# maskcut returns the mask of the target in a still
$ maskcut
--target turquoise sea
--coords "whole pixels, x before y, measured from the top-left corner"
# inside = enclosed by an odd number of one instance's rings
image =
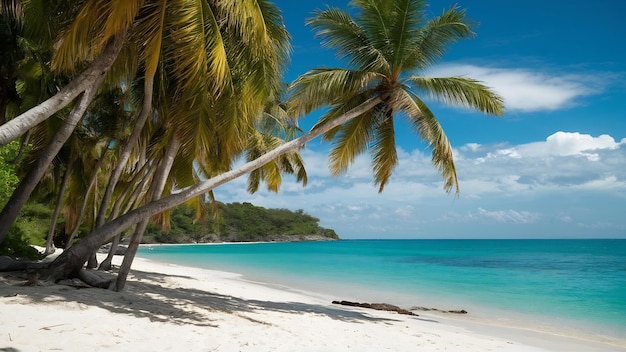
[[[580,330],[602,335],[621,337],[626,336],[626,240],[608,239],[604,240],[345,240],[330,242],[275,243],[200,245],[157,245],[140,247],[138,255],[143,258],[175,264],[241,273],[247,279],[265,283],[316,292],[338,299],[391,303],[407,308],[422,306],[443,309],[465,309],[473,316],[513,325],[517,322],[525,322],[535,327]]]

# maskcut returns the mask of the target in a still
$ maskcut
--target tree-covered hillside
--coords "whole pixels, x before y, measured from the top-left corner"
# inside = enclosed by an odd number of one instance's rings
[[[307,214],[302,210],[293,211],[286,209],[268,209],[245,202],[228,204],[218,203],[217,215],[209,220],[200,221],[194,220],[194,211],[186,206],[180,206],[173,209],[171,213],[171,230],[163,231],[161,227],[151,222],[143,242],[179,243],[196,242],[220,242],[224,241],[237,242],[260,241],[292,241],[315,240],[335,240],[339,238],[333,229],[325,229],[319,226],[319,219]]]

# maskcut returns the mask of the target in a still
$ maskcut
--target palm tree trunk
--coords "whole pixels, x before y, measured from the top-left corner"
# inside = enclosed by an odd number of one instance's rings
[[[152,178],[152,174],[144,170],[145,174],[141,180],[129,196],[118,197],[113,207],[110,218],[115,219],[119,214],[121,206],[127,197],[126,203],[127,203],[125,212],[128,212],[133,206],[133,205],[138,198],[144,188],[146,183]],[[113,240],[107,256],[99,265],[98,270],[112,270],[112,260],[118,248],[122,234],[118,233]],[[151,161],[145,165],[149,169],[153,162]],[[130,185],[126,192],[131,192]]]
[[[83,264],[92,250],[104,242],[114,237],[117,233],[138,223],[148,217],[171,208],[202,194],[247,173],[259,168],[280,156],[303,147],[306,143],[330,130],[355,118],[373,108],[382,101],[382,97],[374,97],[333,120],[318,126],[302,136],[284,144],[252,161],[248,162],[237,169],[231,170],[181,190],[179,192],[149,203],[113,220],[94,230],[91,234],[62,254],[53,262],[47,275],[52,279],[59,279],[67,277],[76,277]]]
[[[97,254],[97,252],[100,247],[100,246],[104,244],[104,242],[102,242],[98,247],[93,250],[91,254],[87,260],[87,263],[86,268],[89,269],[93,269],[98,267]]]
[[[119,269],[117,278],[114,289],[119,292],[123,290],[133,261],[146,228],[149,222],[149,215],[137,224],[125,253],[122,264]],[[159,167],[155,173],[155,177],[152,182],[150,200],[153,201],[160,199],[162,194],[176,155],[180,146],[180,143],[174,132],[172,141],[164,155]]]
[[[98,174],[98,171],[102,165],[102,164],[109,149],[108,147],[113,139],[109,139],[102,152],[94,167],[93,172],[84,197],[77,218],[76,223],[73,228],[71,233],[66,243],[65,249],[71,247],[73,241],[78,232],[83,219],[86,208],[91,190],[94,186],[96,182]]]
[[[139,139],[142,129],[150,114],[152,107],[152,102],[154,73],[145,77],[144,88],[144,100],[142,104],[142,109],[134,126],[133,131],[123,147],[119,157],[117,165],[110,177],[98,211],[95,223],[95,228],[98,228],[104,224],[107,210],[116,186],[123,171],[130,157],[133,148]],[[92,269],[98,267],[97,254],[97,247],[90,256],[87,262],[87,268]]]
[[[99,228],[104,224],[108,207],[119,179],[131,155],[133,147],[138,141],[142,130],[152,109],[152,99],[153,93],[154,73],[145,77],[144,88],[144,98],[141,111],[134,126],[133,131],[123,147],[118,159],[116,167],[110,177],[98,210],[95,223],[95,228]],[[96,252],[96,248],[88,259],[87,268],[96,268],[98,265]],[[111,215],[110,219],[115,219]],[[110,251],[113,250],[113,246]]]
[[[111,243],[111,246],[108,253],[106,258],[99,264],[98,269],[100,271],[107,271],[112,269],[112,260],[117,251],[121,237],[121,233],[118,233],[113,239]]]
[[[16,189],[8,202],[0,214],[0,244],[4,240],[11,226],[17,218],[22,208],[25,204],[36,186],[54,158],[71,135],[77,124],[82,118],[92,100],[95,98],[98,88],[103,80],[103,76],[98,76],[94,80],[81,96],[67,118],[59,129],[55,134],[51,142],[42,153],[36,162]]]
[[[126,37],[125,33],[117,36],[107,44],[101,55],[96,59],[82,72],[56,94],[45,101],[0,126],[0,146],[5,145],[21,136],[33,127],[42,122],[69,104],[82,93],[91,88],[94,82],[106,74],[119,54],[124,43]]]
[[[71,155],[62,180],[58,194],[56,203],[51,220],[47,237],[46,244],[46,248],[44,254],[46,256],[51,254],[55,252],[54,239],[54,235],[56,228],[57,221],[63,204],[63,200],[67,186],[69,182],[70,176],[73,170],[74,159]]]
[[[96,228],[101,227],[104,223],[107,210],[117,183],[130,157],[133,148],[137,143],[144,125],[152,109],[152,100],[153,92],[154,74],[145,77],[144,88],[144,98],[141,111],[134,126],[133,131],[121,151],[116,167],[110,177],[104,194],[100,206],[96,220]]]

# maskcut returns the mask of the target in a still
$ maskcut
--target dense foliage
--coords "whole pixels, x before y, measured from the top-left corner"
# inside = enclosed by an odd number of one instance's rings
[[[17,155],[19,145],[17,141],[15,141],[5,146],[0,147],[0,208],[4,206],[10,197],[19,182],[19,180],[15,172],[13,164],[11,162]]]
[[[0,245],[0,255],[6,255],[16,257],[35,259],[39,259],[40,255],[35,249],[30,246],[31,241],[24,234],[29,233],[29,227],[33,224],[27,219],[23,217],[11,227],[5,240]],[[18,153],[19,143],[15,141],[5,146],[0,147],[0,208],[4,206],[10,197],[19,182],[19,179],[15,172],[14,165],[12,161]],[[45,243],[43,236],[36,244],[40,245]],[[46,217],[49,218],[49,212]]]
[[[28,240],[24,236],[24,232],[19,226],[12,226],[5,240],[0,245],[0,256],[9,256],[15,258],[42,259],[43,255],[29,244]]]
[[[319,219],[307,214],[303,210],[291,211],[287,209],[268,209],[245,202],[228,204],[218,203],[218,216],[206,221],[194,221],[194,211],[185,205],[174,208],[171,215],[171,229],[165,233],[158,225],[153,224],[149,225],[144,241],[171,243],[194,242],[233,241],[272,241],[305,240],[314,236],[318,238],[338,239],[337,235],[333,229],[325,229],[319,226]]]

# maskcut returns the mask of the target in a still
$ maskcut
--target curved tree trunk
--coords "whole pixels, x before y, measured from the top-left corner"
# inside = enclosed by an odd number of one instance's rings
[[[146,173],[142,179],[139,184],[132,192],[130,196],[119,197],[114,204],[111,215],[111,219],[117,218],[122,204],[124,200],[124,198],[128,198],[125,212],[128,212],[130,210],[137,199],[142,192],[142,190],[147,182],[151,179],[151,173]],[[107,257],[99,264],[98,270],[112,270],[112,260],[116,252],[120,242],[122,233],[118,233],[114,238],[111,244]],[[150,165],[153,163],[151,161],[146,165]],[[129,191],[130,187],[126,190]]]
[[[134,126],[133,131],[123,147],[119,157],[117,165],[110,177],[98,211],[95,223],[95,228],[99,228],[104,224],[108,207],[119,179],[131,155],[133,147],[138,141],[146,121],[150,114],[152,107],[152,102],[154,75],[154,72],[152,75],[145,77],[144,88],[144,100],[142,104],[142,109]],[[87,268],[92,269],[98,266],[96,250],[90,256],[87,262]]]
[[[263,166],[280,156],[303,147],[306,143],[330,130],[347,122],[373,108],[382,101],[381,97],[375,97],[370,99],[339,117],[322,125],[317,126],[303,136],[286,143],[252,161],[247,163],[242,166],[183,189],[176,193],[149,203],[111,221],[96,229],[81,241],[63,253],[52,263],[50,270],[46,273],[48,277],[55,280],[67,277],[76,277],[82,266],[92,251],[101,244],[111,239],[118,233],[138,223],[148,217],[176,206],[192,198],[200,195],[221,185]]]
[[[10,227],[14,223],[27,200],[54,158],[71,135],[77,124],[82,118],[89,105],[94,98],[103,79],[103,75],[96,78],[96,80],[91,82],[91,86],[83,93],[65,121],[60,128],[55,134],[51,142],[41,154],[36,162],[16,189],[8,202],[0,214],[0,244],[4,240]]]
[[[101,243],[98,247],[93,250],[91,254],[87,260],[87,263],[86,268],[89,269],[93,269],[98,267],[97,254],[97,252],[101,245],[105,243]]]
[[[61,209],[62,208],[63,200],[71,174],[73,170],[74,159],[70,155],[70,159],[69,161],[60,186],[54,211],[51,220],[47,237],[46,243],[46,247],[44,255],[49,255],[55,252],[54,239],[54,235],[56,228],[56,226]]]
[[[144,98],[141,111],[134,126],[133,131],[126,142],[119,156],[118,162],[108,181],[107,187],[103,196],[94,227],[99,228],[104,224],[107,210],[117,183],[131,155],[133,147],[137,144],[143,128],[152,109],[152,103],[154,76],[154,72],[152,75],[145,77],[144,88]]]
[[[21,136],[33,127],[42,122],[66,106],[82,93],[91,88],[94,82],[102,77],[110,68],[117,57],[124,43],[126,35],[122,34],[117,36],[107,44],[101,55],[97,58],[82,72],[56,94],[45,101],[0,126],[0,146],[5,145]]]
[[[156,172],[151,186],[150,197],[150,201],[154,201],[160,199],[163,192],[176,155],[180,146],[180,142],[174,132],[171,143],[168,147]],[[149,222],[150,217],[146,217],[136,225],[135,229],[127,247],[122,264],[119,269],[117,278],[115,285],[114,290],[119,291],[123,290],[133,261],[146,228]]]
[[[113,139],[109,139],[102,152],[94,167],[93,172],[80,208],[77,218],[75,226],[74,226],[70,235],[67,240],[65,250],[72,246],[72,242],[78,233],[86,208],[91,190],[94,186],[96,182],[98,174],[98,171],[102,165],[102,164],[109,149],[108,147]]]
[[[118,233],[113,239],[111,243],[111,246],[108,253],[106,258],[99,264],[98,269],[100,271],[107,271],[112,269],[112,260],[114,256],[117,251],[121,237],[121,233]]]

